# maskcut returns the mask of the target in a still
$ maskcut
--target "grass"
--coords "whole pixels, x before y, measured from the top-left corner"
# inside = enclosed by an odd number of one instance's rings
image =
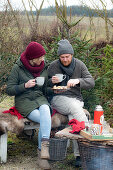
[[[102,40],[106,40],[106,33],[105,22],[102,18],[98,17],[91,17],[93,18],[88,17],[84,17],[76,26],[71,29],[71,31],[72,33],[76,31],[80,32],[79,33],[79,35],[82,39],[87,32],[86,40],[87,38],[87,40],[92,39],[95,43],[95,41]],[[55,22],[61,23],[60,22],[57,18],[58,17],[52,16],[39,16],[39,33],[43,32],[43,31],[45,27],[45,31],[48,30],[48,32],[51,32],[51,27],[52,29]],[[108,23],[109,33],[110,37],[112,38],[113,31],[112,26],[111,27]],[[73,16],[72,18],[72,22],[76,22],[81,18],[83,17]],[[113,23],[113,18],[111,18],[110,19]]]
[[[79,23],[70,30],[72,34],[73,33],[76,31],[78,31],[81,38],[83,38],[86,33],[87,33],[86,40],[92,39],[93,42],[95,42],[99,40],[106,40],[106,33],[105,20],[100,17],[84,17]],[[56,23],[57,23],[61,24],[60,20],[55,16],[39,16],[38,25],[38,34],[41,35],[45,35],[43,34],[47,33],[51,35],[51,33],[52,29],[57,26]],[[20,25],[21,25],[23,30],[26,35],[29,35],[30,29],[29,23],[27,17],[23,15],[22,16],[20,15],[21,18],[19,19]],[[109,34],[109,36],[111,39],[112,40],[113,31],[112,26],[108,24]],[[76,22],[83,17],[78,16],[74,16],[72,17],[71,18],[71,22]],[[15,30],[16,30],[17,26],[13,23],[14,24],[12,28],[10,29]],[[33,24],[32,18],[30,15],[29,18],[32,24]],[[108,18],[112,21],[110,22],[113,22],[113,18]],[[16,37],[16,32],[14,31],[12,33],[15,35]],[[7,35],[6,39],[8,37]],[[34,18],[35,20],[35,15]],[[11,28],[11,25],[10,26]]]
[[[7,108],[8,109],[13,106],[14,106],[14,97],[9,97],[11,96],[4,95],[3,98],[4,100],[0,103],[0,107],[3,108]]]

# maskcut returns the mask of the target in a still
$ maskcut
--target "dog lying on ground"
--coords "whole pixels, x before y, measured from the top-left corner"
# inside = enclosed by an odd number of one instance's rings
[[[23,120],[23,118],[18,120],[18,117],[10,114],[11,113],[1,113],[6,110],[8,109],[6,109],[0,108],[0,135],[1,135],[7,132],[8,131],[10,131],[17,134],[18,135],[22,133],[24,129],[25,123],[26,122],[30,121],[29,120],[25,118]],[[61,126],[63,124],[67,124],[68,122],[68,117],[63,115],[59,113],[57,113],[53,116],[52,117],[52,128],[56,128]],[[84,109],[85,112],[88,117],[90,117],[90,113],[86,110]]]

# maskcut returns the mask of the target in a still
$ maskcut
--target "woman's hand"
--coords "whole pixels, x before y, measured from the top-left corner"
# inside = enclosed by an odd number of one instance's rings
[[[79,79],[70,79],[67,83],[67,87],[73,87],[80,83]]]
[[[29,88],[34,87],[36,83],[35,80],[36,79],[32,79],[30,80],[26,83],[25,84],[25,88]]]
[[[55,84],[60,82],[58,77],[56,76],[52,76],[52,83]]]

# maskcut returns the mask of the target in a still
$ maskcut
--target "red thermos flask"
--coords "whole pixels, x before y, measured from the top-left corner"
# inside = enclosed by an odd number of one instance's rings
[[[101,105],[97,105],[94,112],[94,124],[97,124],[102,125],[104,118],[103,111],[104,113],[102,106]]]

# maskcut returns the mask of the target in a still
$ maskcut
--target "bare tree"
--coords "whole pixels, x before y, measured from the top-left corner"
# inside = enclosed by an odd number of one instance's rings
[[[41,4],[39,8],[39,10],[37,7],[34,2],[34,0],[28,0],[28,3],[30,11],[28,11],[24,2],[24,0],[21,0],[24,8],[24,10],[26,14],[29,25],[31,37],[31,39],[33,39],[32,37],[36,37],[38,33],[38,21],[39,17],[44,1],[45,0],[42,0]],[[22,40],[24,36],[23,34],[23,30],[16,15],[15,16],[15,12],[10,1],[11,0],[7,0],[7,1],[9,5],[10,10],[13,16],[15,21],[16,21],[17,27],[21,37],[22,37]],[[36,15],[35,17],[33,11],[33,10],[31,9],[35,8],[36,12],[35,16]]]
[[[68,21],[67,13],[67,9],[66,0],[62,0],[62,3],[61,0],[58,1],[60,1],[60,5],[59,5],[57,0],[55,0],[56,16],[57,14],[57,16],[63,24],[63,28],[62,33],[63,35],[61,36],[67,36],[65,37],[70,38],[70,29],[75,26],[82,20],[84,16],[79,19],[78,21],[74,22],[71,21],[71,7],[70,10],[70,18]]]
[[[17,17],[16,16],[12,6],[10,2],[10,0],[7,0],[9,6],[14,18],[15,19],[18,30],[18,32],[19,32],[21,37],[23,37],[23,31],[21,27]]]
[[[42,0],[41,4],[38,10],[36,6],[33,1],[34,0],[27,0],[29,1],[30,11],[32,13],[33,23],[32,27],[30,28],[32,28],[31,32],[33,36],[36,34],[37,34],[38,26],[38,22],[40,13],[44,3],[44,0]],[[33,13],[32,9],[30,5],[30,2],[35,9],[36,11],[36,19],[33,18]]]
[[[103,0],[98,0],[98,4],[100,2],[102,9],[100,9],[99,4],[98,6],[95,0],[89,0],[89,2],[90,2],[92,6],[95,10],[98,16],[102,18],[103,20],[104,18],[105,24],[106,36],[106,40],[109,41],[110,40],[109,31],[108,24],[110,24],[113,28],[113,21],[109,18],[108,17],[107,9],[107,5],[105,1]],[[90,7],[82,0],[81,0],[82,4],[86,4],[84,5]],[[111,0],[112,5],[113,4],[113,0]]]

